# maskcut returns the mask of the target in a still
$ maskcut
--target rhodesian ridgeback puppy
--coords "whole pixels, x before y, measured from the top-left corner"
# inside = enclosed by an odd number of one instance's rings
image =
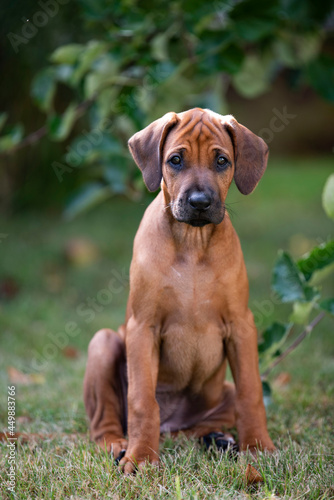
[[[248,307],[248,281],[240,243],[225,209],[225,199],[233,178],[240,192],[247,195],[254,190],[266,168],[268,149],[263,140],[241,125],[230,115],[222,116],[211,111],[196,108],[179,114],[170,112],[133,136],[128,142],[131,154],[142,172],[145,183],[150,191],[156,191],[161,184],[161,191],[147,209],[135,238],[130,274],[130,291],[125,322],[117,332],[107,329],[97,332],[90,343],[84,386],[85,405],[90,421],[91,438],[117,456],[124,450],[120,463],[125,473],[130,473],[147,462],[158,463],[159,433],[182,431],[197,437],[237,426],[240,450],[275,450],[268,434],[258,364],[257,333],[252,314]],[[230,365],[235,385],[224,381],[227,361]]]

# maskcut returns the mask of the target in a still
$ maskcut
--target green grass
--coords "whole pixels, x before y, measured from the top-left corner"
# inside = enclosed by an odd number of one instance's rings
[[[334,498],[333,422],[334,406],[333,320],[326,318],[301,345],[273,371],[270,377],[273,388],[272,402],[267,410],[269,431],[280,450],[271,457],[261,455],[257,466],[266,481],[256,488],[247,486],[244,481],[245,468],[250,458],[242,457],[236,462],[228,461],[226,457],[204,452],[196,441],[180,438],[174,443],[168,436],[161,447],[161,466],[158,472],[148,466],[147,471],[130,478],[124,477],[108,457],[88,441],[87,423],[82,398],[82,381],[85,368],[87,345],[94,332],[102,327],[116,327],[123,321],[128,290],[126,285],[92,318],[79,317],[77,307],[89,298],[97,298],[100,291],[106,287],[114,270],[126,273],[131,259],[132,241],[148,200],[136,204],[120,198],[116,199],[71,222],[65,222],[55,213],[27,213],[8,219],[0,219],[0,233],[9,234],[0,245],[0,277],[10,276],[18,283],[19,292],[12,300],[0,301],[1,341],[0,358],[0,416],[1,426],[5,429],[7,420],[7,386],[11,385],[6,369],[11,366],[25,373],[35,373],[34,359],[41,359],[52,335],[63,334],[68,322],[75,322],[81,332],[72,338],[67,335],[68,344],[76,348],[79,354],[77,359],[67,359],[57,347],[38,373],[44,377],[44,384],[16,385],[16,404],[17,430],[22,432],[55,433],[55,438],[19,446],[17,452],[17,470],[16,499],[41,498],[187,498],[200,499],[223,498],[275,498]],[[254,194],[244,198],[233,186],[228,198],[233,223],[240,236],[250,280],[250,305],[256,316],[260,330],[274,318],[286,319],[287,308],[270,305],[270,272],[279,248],[289,249],[296,258],[315,243],[333,236],[333,224],[324,215],[321,205],[321,193],[325,180],[331,171],[332,160],[289,160],[273,161]],[[96,243],[99,253],[98,259],[85,267],[73,266],[64,257],[65,242],[74,237],[85,237]],[[5,481],[8,467],[4,444],[0,460],[0,474]],[[289,373],[290,382],[283,386],[274,381],[280,372]],[[325,292],[334,295],[333,282],[325,284]],[[11,498],[2,482],[0,498]],[[270,315],[262,314],[269,308]]]

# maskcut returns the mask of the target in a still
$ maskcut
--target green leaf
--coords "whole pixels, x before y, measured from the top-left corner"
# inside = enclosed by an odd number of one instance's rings
[[[18,144],[22,139],[24,130],[22,125],[18,125],[14,126],[7,134],[1,137],[0,138],[0,152],[4,152],[9,150],[14,146]]]
[[[245,59],[241,69],[232,77],[233,84],[237,91],[242,95],[248,98],[253,98],[263,93],[268,89],[270,78],[270,68],[271,62],[265,61],[261,59],[256,55],[248,55]]]
[[[109,184],[111,188],[114,193],[122,193],[126,192],[127,187],[126,186],[127,174],[128,174],[127,170],[122,166],[121,160],[124,164],[124,157],[122,157],[120,162],[120,158],[115,157],[115,159],[111,161],[111,165],[106,166],[104,170],[104,177]]]
[[[331,174],[328,178],[324,187],[322,195],[322,204],[325,211],[328,216],[329,217],[334,220],[334,174]]]
[[[334,315],[334,298],[329,298],[331,299],[326,299],[322,301],[319,303],[319,307],[325,311],[330,313],[330,314]]]
[[[302,302],[296,301],[293,305],[293,311],[288,320],[292,323],[300,324],[305,325],[308,321],[309,316],[314,306],[314,302]]]
[[[254,17],[251,21],[247,20],[235,23],[235,31],[238,36],[250,42],[255,42],[269,34],[275,26],[276,22],[272,20],[268,20],[254,19]]]
[[[67,219],[72,219],[77,216],[90,209],[103,201],[107,200],[112,194],[112,192],[108,186],[104,186],[98,183],[91,183],[86,185],[76,194],[72,200],[68,203],[64,212],[64,217]]]
[[[218,54],[219,60],[218,58],[217,70],[229,73],[229,74],[233,74],[237,73],[240,69],[244,60],[245,55],[243,50],[238,46],[233,44],[230,45],[223,51]]]
[[[268,351],[272,352],[277,351],[278,348],[282,343],[285,339],[291,328],[291,324],[286,324],[275,322],[267,328],[263,333],[263,340],[258,347],[259,353],[264,353]]]
[[[334,262],[319,270],[315,271],[312,275],[311,279],[309,281],[312,286],[316,286],[320,284],[324,281],[330,276],[334,273]]]
[[[306,64],[317,56],[321,47],[322,39],[320,33],[314,32],[303,34],[293,32],[283,31],[274,43],[274,51],[280,62],[289,67],[295,68],[299,68],[302,64]]]
[[[306,280],[309,281],[315,271],[317,271],[327,266],[331,265],[334,261],[334,240],[322,244],[314,248],[307,254],[296,263],[299,269],[303,274]]]
[[[60,115],[53,115],[49,118],[48,123],[49,132],[52,139],[56,141],[61,141],[67,138],[77,117],[77,106],[75,103],[71,103],[63,115],[59,116]]]
[[[109,87],[99,91],[98,97],[95,102],[96,109],[98,110],[99,116],[101,120],[108,117],[113,113],[117,112],[117,108],[119,95],[120,91],[118,86],[112,85]],[[92,89],[90,89],[88,93],[92,95],[94,91],[91,93]],[[87,83],[87,77],[86,81]]]
[[[160,61],[164,61],[169,59],[168,52],[168,48],[169,34],[166,30],[166,32],[158,34],[158,35],[154,37],[151,43],[152,56],[157,60]]]
[[[321,55],[318,59],[312,62],[308,65],[306,70],[306,74],[310,83],[319,94],[324,98],[330,101],[334,102],[334,87],[333,83],[334,79],[334,61],[332,57],[325,55]]]
[[[101,55],[107,51],[108,47],[108,43],[92,40],[86,46],[80,56],[77,65],[77,67],[72,77],[72,81],[74,85],[78,84],[81,79],[91,68],[94,63]]]
[[[283,303],[292,302],[298,300],[302,301],[306,299],[305,292],[305,284],[304,286],[305,279],[288,253],[283,251],[280,251],[273,270],[272,279],[272,288],[281,300]]]
[[[264,0],[244,0],[235,4],[233,9],[230,14],[230,18],[233,22],[233,28],[237,36],[240,38],[250,42],[255,42],[266,36],[273,35],[276,26],[279,22],[279,13],[280,5],[277,0],[273,0],[269,2]]]
[[[6,122],[8,117],[8,113],[4,112],[0,113],[0,131],[1,131]]]
[[[31,94],[36,103],[41,110],[47,112],[51,109],[56,88],[56,73],[55,68],[51,68],[49,67],[39,72],[34,79],[32,83],[31,90]]]
[[[104,87],[110,86],[112,88],[114,81],[114,77],[111,75],[95,72],[90,72],[87,76],[85,80],[85,85],[84,90],[85,94],[85,98],[90,98]],[[111,90],[107,88],[106,90]]]
[[[72,43],[72,44],[65,45],[58,48],[51,54],[50,59],[53,63],[60,64],[74,64],[78,59],[84,49],[84,45]]]
[[[71,80],[74,70],[74,66],[67,64],[60,64],[55,68],[56,70],[56,77],[57,81],[59,81],[65,83],[70,86],[74,86]]]
[[[217,72],[224,72],[230,74],[234,74],[238,72],[242,66],[245,56],[245,52],[237,45],[231,42],[230,44],[228,39],[226,42],[222,41],[216,46],[210,47],[209,43],[202,43],[200,49],[201,49],[199,62],[197,71],[199,71],[207,76],[212,75],[216,78]]]
[[[113,84],[117,83],[126,85],[132,81],[133,79],[123,76],[118,73],[118,63],[108,54],[103,54],[94,64],[93,69],[86,77],[84,87],[85,93],[85,97],[89,98],[96,93],[100,91],[101,88],[112,88]]]
[[[263,395],[264,399],[266,397],[271,397],[271,392],[272,394],[271,388],[268,382],[266,381],[262,381],[262,385]]]

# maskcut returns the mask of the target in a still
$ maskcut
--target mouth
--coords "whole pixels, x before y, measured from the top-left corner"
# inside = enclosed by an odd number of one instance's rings
[[[179,222],[185,223],[193,227],[203,227],[209,224],[213,224],[216,225],[220,224],[223,220],[224,218],[224,214],[217,214],[209,218],[196,214],[192,214],[192,217],[181,217],[174,215],[175,219]]]
[[[203,227],[208,224],[210,224],[213,222],[211,221],[206,219],[202,219],[196,218],[198,219],[192,219],[188,221],[183,221],[190,225],[194,227]]]

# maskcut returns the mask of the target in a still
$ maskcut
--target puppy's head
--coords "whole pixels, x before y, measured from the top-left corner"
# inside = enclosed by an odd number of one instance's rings
[[[211,111],[196,108],[179,114],[170,112],[129,139],[129,147],[133,157],[142,172],[145,183],[150,191],[157,190],[163,178],[162,187],[164,191],[166,202],[170,206],[174,219],[198,227],[211,223],[218,224],[224,219],[226,194],[233,178],[239,190],[246,195],[253,191],[263,174],[267,164],[268,148],[265,142],[236,121],[231,115],[222,116]]]

